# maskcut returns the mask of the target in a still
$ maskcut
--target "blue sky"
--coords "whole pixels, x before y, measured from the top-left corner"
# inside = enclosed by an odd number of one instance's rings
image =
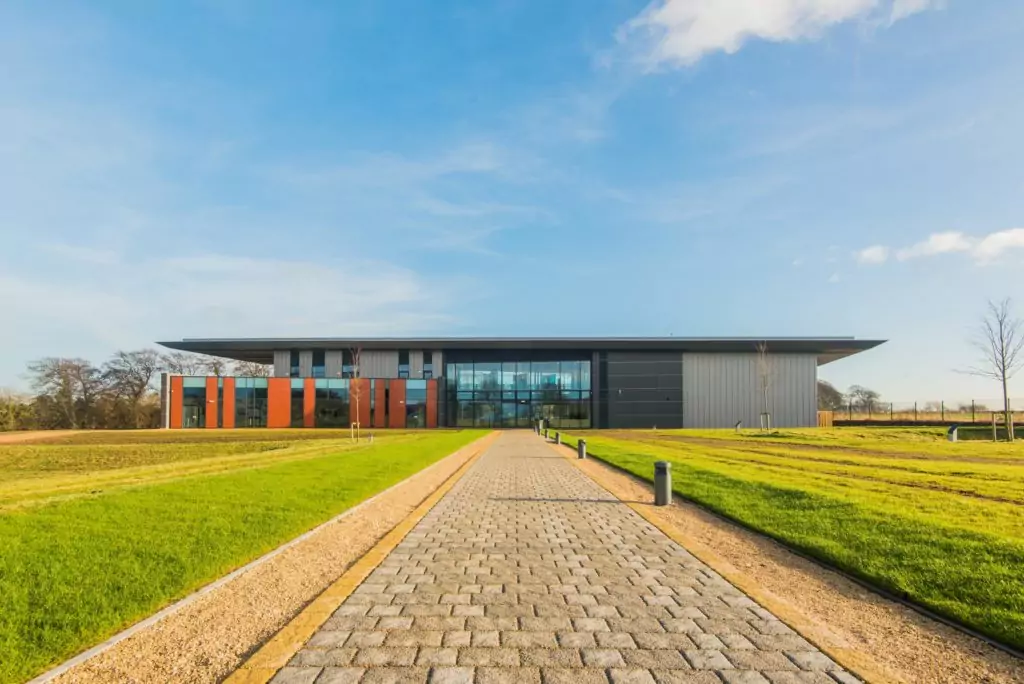
[[[180,337],[383,335],[647,335],[714,336],[853,335],[891,340],[876,350],[823,368],[820,374],[840,386],[866,383],[893,401],[995,397],[994,384],[954,372],[975,360],[966,339],[987,298],[1013,297],[1024,316],[1024,5],[1013,0],[734,0],[417,2],[3,2],[0,11],[0,386],[21,387],[26,361],[50,354],[103,360],[110,351]],[[1024,398],[1024,374],[1012,391]]]

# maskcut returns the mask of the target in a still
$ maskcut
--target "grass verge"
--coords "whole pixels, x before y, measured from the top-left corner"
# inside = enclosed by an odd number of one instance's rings
[[[805,469],[791,467],[799,453],[773,456],[739,451],[724,439],[722,446],[660,443],[650,433],[638,435],[638,439],[611,439],[587,433],[588,453],[650,481],[656,459],[673,463],[673,489],[681,495],[779,541],[957,621],[1017,649],[1024,649],[1024,538],[1024,502],[1018,496],[996,501],[977,498],[976,493],[932,488],[933,473],[922,473],[919,481],[907,481],[909,471],[901,470],[901,480],[888,481],[881,477],[863,478],[863,469],[822,471],[809,461]],[[998,475],[1017,484],[1024,478],[1024,466],[1004,465]],[[977,474],[966,465],[960,466],[980,479],[994,476],[990,469]],[[881,473],[875,457],[863,456]],[[563,439],[574,446],[575,437]]]
[[[406,434],[379,440],[374,445],[331,451],[318,457],[122,489],[95,496],[0,512],[0,682],[20,682],[88,647],[423,468],[484,434],[480,431]]]

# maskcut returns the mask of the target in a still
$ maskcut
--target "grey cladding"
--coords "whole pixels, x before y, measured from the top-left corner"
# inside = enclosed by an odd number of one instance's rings
[[[604,379],[606,387],[608,428],[683,428],[683,405],[682,354],[669,352],[609,352],[607,356],[607,374]]]

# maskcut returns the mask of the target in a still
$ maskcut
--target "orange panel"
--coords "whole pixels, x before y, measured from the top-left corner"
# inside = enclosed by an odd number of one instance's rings
[[[169,407],[169,428],[182,428],[183,416],[183,380],[182,376],[171,376],[170,380]]]
[[[225,377],[223,380],[223,395],[222,408],[223,414],[222,423],[222,427],[226,429],[230,429],[235,427],[235,405],[236,385],[234,377]]]
[[[311,428],[315,427],[315,378],[306,378],[304,381],[303,406],[303,426],[307,428]]]
[[[290,378],[268,378],[268,407],[267,428],[286,428],[290,426]]]
[[[437,428],[437,393],[438,389],[436,379],[429,379],[427,383],[426,414],[426,428]]]
[[[217,416],[218,416],[217,409],[218,378],[214,375],[206,378],[206,395],[205,428],[217,428],[218,423]]]
[[[369,427],[370,423],[370,380],[365,378],[358,378],[350,380],[350,422],[356,423],[357,422],[363,427]],[[357,397],[358,399],[358,415],[356,414],[357,408]]]
[[[406,379],[391,379],[389,382],[390,391],[389,414],[389,428],[406,428],[406,408],[405,404],[406,392]]]
[[[383,379],[377,379],[374,388],[374,396],[375,408],[373,418],[373,427],[378,428],[383,428],[388,427],[385,418],[387,409],[386,404],[387,399],[386,390],[386,381]]]

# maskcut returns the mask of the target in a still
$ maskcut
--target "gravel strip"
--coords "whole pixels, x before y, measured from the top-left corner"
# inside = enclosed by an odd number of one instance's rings
[[[924,682],[959,684],[966,682],[1007,683],[1024,681],[1024,664],[1019,660],[980,641],[871,592],[848,579],[789,552],[783,546],[677,499],[672,506],[648,508],[655,518],[685,533],[687,549],[793,626],[808,639],[839,656],[842,664],[861,672],[869,681]],[[603,487],[623,501],[652,502],[651,486],[596,460],[576,461],[575,451],[564,446],[560,450]]]
[[[137,683],[161,681],[188,682],[217,682],[232,672],[256,649],[292,619],[310,601],[317,596],[471,457],[479,447],[478,440],[403,482],[356,513],[323,528],[300,543],[199,598],[173,614],[122,641],[97,656],[50,680],[62,684],[85,682]]]

